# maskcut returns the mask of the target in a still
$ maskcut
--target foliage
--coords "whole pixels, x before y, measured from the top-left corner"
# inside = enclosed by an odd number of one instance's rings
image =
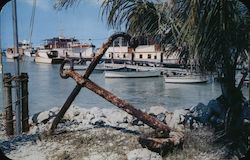
[[[200,65],[204,67],[204,69],[214,69],[214,67],[222,64],[235,65],[237,57],[247,48],[247,33],[245,8],[236,0],[209,0],[205,1],[201,0],[180,0],[171,2],[167,1],[134,0],[104,0],[102,6],[102,15],[108,15],[108,23],[110,27],[119,27],[124,24],[128,32],[134,34],[140,34],[144,33],[153,35],[166,45],[166,43],[173,42],[178,46],[182,45],[186,42],[191,58],[196,58]],[[225,58],[230,61],[225,62]]]
[[[80,0],[53,0],[55,1],[54,4],[54,8],[60,10],[64,8],[66,8],[66,9],[76,4],[76,3],[80,3]]]
[[[225,128],[226,136],[233,132],[234,145],[238,141],[241,135],[236,130],[243,126],[239,121],[239,117],[242,111],[242,104],[243,98],[240,89],[235,86],[235,77],[236,67],[239,56],[245,52],[248,48],[250,23],[249,14],[246,7],[238,0],[104,0],[101,7],[103,16],[107,16],[107,22],[110,27],[121,29],[123,26],[131,35],[153,35],[164,47],[169,43],[174,44],[175,48],[180,46],[184,52],[190,59],[194,59],[202,71],[214,71],[215,69],[220,70],[220,76],[224,78],[222,82],[222,94],[225,99],[225,107],[228,108],[226,119]],[[68,7],[78,0],[57,0],[59,3],[56,8]]]
[[[243,7],[241,5],[237,0],[209,0],[205,1],[197,0],[184,0],[180,2],[181,9],[177,7],[178,13],[178,17],[174,20],[181,21],[177,24],[181,24],[180,31],[178,35],[177,41],[180,43],[184,42],[188,42],[193,57],[197,57],[199,60],[201,65],[209,68],[218,65],[225,65],[225,67],[233,66],[235,69],[238,57],[247,47],[247,36],[248,30],[246,22],[246,14]]]

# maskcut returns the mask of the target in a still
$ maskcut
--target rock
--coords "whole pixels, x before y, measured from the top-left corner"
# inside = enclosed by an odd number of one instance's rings
[[[180,123],[181,117],[181,115],[184,115],[188,112],[184,110],[177,110],[173,112],[166,112],[166,114],[165,123],[171,128],[177,131],[184,131],[184,125]]]
[[[38,119],[37,119],[39,114],[42,112],[37,112],[39,113],[34,114],[31,119],[31,122],[35,124],[38,124]]]
[[[89,112],[94,115],[96,116],[94,117],[101,117],[105,116],[102,109],[101,109],[97,107],[92,107],[94,108],[89,109]]]
[[[134,117],[132,121],[131,122],[132,125],[135,126],[143,126],[145,124],[143,122]]]
[[[161,106],[152,106],[154,107],[150,107],[149,111],[147,112],[152,113],[155,115],[157,115],[161,113],[165,113],[167,111],[166,108],[165,108]]]
[[[117,126],[121,123],[123,123],[124,119],[127,115],[124,111],[117,110],[113,110],[109,109],[110,110],[105,109],[107,110],[103,110],[103,112],[108,121],[110,122],[112,126]]]
[[[113,152],[92,152],[88,157],[84,157],[83,160],[104,160],[102,159],[109,160],[116,160],[120,159],[119,155]]]
[[[130,160],[162,160],[162,157],[157,153],[151,151],[145,148],[141,148],[143,149],[137,149],[130,151],[127,155],[127,159]]]
[[[40,112],[37,117],[37,123],[41,123],[41,122],[45,124],[45,122],[46,124],[48,120],[49,122],[50,115],[49,117],[50,112],[48,111],[43,111],[45,112]]]
[[[57,107],[53,108],[47,111],[41,112],[39,112],[33,115],[32,117],[29,121],[30,124],[33,123],[36,125],[41,123],[45,124],[53,118],[54,118],[59,111],[59,108],[55,108]]]
[[[166,115],[163,113],[159,113],[161,114],[156,115],[156,118],[162,122],[164,122],[166,118]]]
[[[80,108],[73,105],[72,105],[65,114],[63,118],[64,119],[70,120],[71,119],[75,119],[73,118],[77,116],[80,115],[81,111],[80,113]]]
[[[104,126],[106,124],[104,120],[100,119],[94,119],[91,123],[92,125],[97,126]]]

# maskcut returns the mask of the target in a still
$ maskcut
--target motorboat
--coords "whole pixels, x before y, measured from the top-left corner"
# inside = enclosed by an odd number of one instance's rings
[[[200,83],[206,83],[208,81],[208,77],[204,75],[198,74],[192,74],[188,75],[180,75],[170,76],[164,75],[164,79],[166,83],[178,83],[185,84]]]
[[[49,50],[43,49],[45,50],[38,50],[36,54],[36,58],[35,56],[34,60],[37,64],[38,63],[56,64],[58,64],[63,63],[61,62],[65,59],[63,58],[58,57],[58,51],[54,50]]]
[[[124,68],[116,70],[117,71],[105,71],[104,74],[105,78],[142,78],[153,77],[157,77],[161,76],[161,72],[160,71],[152,70],[141,70],[130,68],[124,67]]]

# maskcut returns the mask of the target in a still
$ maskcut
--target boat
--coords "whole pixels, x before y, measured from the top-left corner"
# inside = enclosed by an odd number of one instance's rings
[[[98,64],[95,68],[93,72],[94,73],[102,73],[106,71],[116,71],[124,69],[124,67],[116,67],[106,66],[102,64]],[[74,70],[87,70],[87,69],[89,65],[83,64],[79,64],[75,63],[74,66]],[[65,69],[70,69],[70,66],[69,65],[65,65]]]
[[[165,84],[166,83],[172,83],[185,84],[200,83],[206,83],[208,80],[207,76],[197,74],[195,75],[190,74],[192,75],[186,75],[170,76],[164,75]]]
[[[63,58],[58,57],[58,51],[54,50],[49,50],[43,49],[45,50],[38,50],[36,54],[36,58],[35,56],[34,60],[37,64],[38,63],[55,64],[59,64],[63,62],[62,61],[65,59]]]
[[[24,55],[28,57],[34,57],[35,55],[35,53],[34,48],[31,47],[31,43],[25,40],[21,41],[23,42],[19,42],[18,46],[20,47],[18,48],[22,48],[23,54]]]
[[[19,55],[21,56],[19,57],[22,57],[24,53],[24,50],[22,48],[18,48],[19,52],[19,54],[15,53],[14,50],[16,49],[12,48],[7,48],[6,54],[5,54],[7,59],[13,59]]]
[[[62,36],[58,36],[60,37],[55,37],[43,40],[45,41],[45,42],[43,46],[45,50],[46,49],[54,50],[58,51],[58,57],[62,57],[79,58],[87,58],[92,59],[94,54],[94,50],[95,46],[93,44],[81,43],[80,42],[78,39],[74,38],[66,38]]]
[[[161,72],[160,71],[152,70],[140,70],[124,67],[124,68],[116,70],[117,71],[105,71],[104,74],[105,78],[142,78],[153,77],[157,77],[161,76]]]

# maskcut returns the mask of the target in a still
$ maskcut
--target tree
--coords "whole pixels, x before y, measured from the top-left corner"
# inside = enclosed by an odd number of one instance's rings
[[[223,139],[229,139],[234,142],[232,146],[239,144],[241,145],[246,143],[238,143],[242,140],[241,135],[243,122],[239,120],[243,108],[242,103],[244,98],[243,98],[241,90],[236,86],[235,81],[236,67],[239,56],[247,50],[249,34],[249,22],[247,10],[238,0],[208,0],[204,1],[196,0],[186,0],[172,1],[172,3],[160,1],[142,1],[105,0],[102,5],[104,12],[108,17],[108,24],[114,27],[121,25],[125,22],[128,31],[136,31],[136,28],[131,29],[129,28],[138,26],[139,31],[154,34],[164,34],[168,28],[171,28],[171,34],[177,46],[187,42],[189,50],[189,58],[194,58],[198,60],[200,67],[203,71],[208,70],[220,70],[222,95],[227,109],[227,116],[225,120],[225,127],[223,137]],[[145,11],[138,14],[134,8],[130,9],[130,6],[134,6],[139,3],[143,4],[145,7]],[[151,14],[145,14],[149,5],[156,9],[152,9],[148,12]],[[136,21],[140,18],[147,21]],[[247,4],[247,1],[242,0],[243,4]],[[155,10],[158,13],[150,13]],[[138,23],[140,25],[132,25]]]
[[[243,123],[239,120],[243,109],[243,103],[244,98],[242,95],[241,88],[237,87],[235,83],[235,78],[237,61],[240,55],[248,49],[249,29],[249,14],[246,7],[249,9],[249,2],[245,0],[180,0],[176,1],[164,0],[104,0],[102,4],[102,14],[107,16],[107,22],[110,27],[120,28],[122,25],[131,35],[146,34],[150,34],[160,39],[161,43],[166,44],[168,39],[177,46],[186,43],[189,53],[189,58],[196,58],[200,67],[204,72],[208,70],[212,71],[216,70],[220,73],[222,94],[227,110],[223,135],[223,139],[229,140],[238,148],[246,148],[244,141],[242,139]],[[57,0],[65,2],[57,4],[61,7],[72,5],[72,1],[78,0],[68,0],[68,4],[65,0]],[[238,145],[240,140],[244,142]]]

